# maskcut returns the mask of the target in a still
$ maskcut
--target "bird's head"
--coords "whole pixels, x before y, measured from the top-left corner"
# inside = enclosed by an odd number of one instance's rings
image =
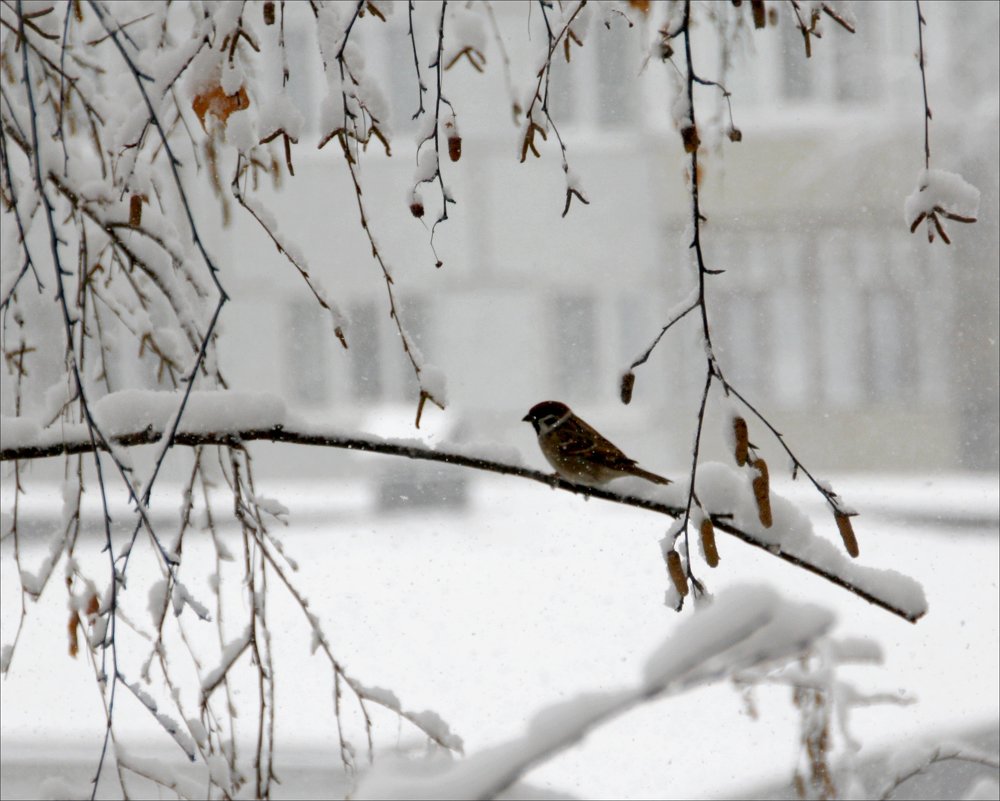
[[[532,424],[537,434],[546,432],[554,427],[571,413],[569,407],[561,402],[548,400],[541,402],[532,407],[522,420]]]

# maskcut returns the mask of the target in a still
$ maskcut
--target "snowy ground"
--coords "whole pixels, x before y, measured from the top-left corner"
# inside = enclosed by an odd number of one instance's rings
[[[324,624],[336,656],[364,683],[393,689],[408,710],[433,709],[464,739],[467,754],[522,733],[534,710],[584,692],[633,685],[648,655],[676,625],[679,616],[661,604],[667,579],[658,545],[665,519],[649,513],[582,499],[508,479],[476,479],[467,512],[423,511],[414,515],[373,513],[370,483],[337,492],[311,487],[263,489],[292,509],[292,523],[281,538],[301,566],[295,578]],[[912,694],[916,703],[857,710],[849,721],[865,757],[974,729],[995,729],[1000,718],[1000,628],[997,478],[956,477],[919,480],[881,477],[834,479],[834,487],[863,514],[856,522],[863,564],[900,570],[924,583],[931,612],[913,626],[821,580],[720,534],[721,566],[701,573],[715,591],[740,582],[765,582],[793,599],[826,604],[838,614],[837,635],[873,637],[885,649],[886,665],[852,668],[843,675],[862,691]],[[756,692],[757,719],[751,718],[741,695],[728,683],[657,702],[621,717],[526,777],[533,790],[593,798],[702,798],[738,795],[748,787],[786,784],[796,766],[798,720],[786,689],[773,688]],[[65,595],[57,579],[31,610],[9,677],[1,683],[3,797],[19,797],[46,778],[63,775],[83,794],[99,749],[102,725],[99,699],[87,661],[66,656]],[[276,586],[272,603],[277,655],[279,797],[341,795],[328,669],[309,649],[309,634],[299,612]],[[148,713],[122,703],[119,737],[143,754],[170,753],[169,740],[150,725]],[[420,743],[413,730],[387,717],[377,720],[380,749]],[[20,603],[5,560],[1,640],[10,642]],[[796,486],[819,531],[837,541],[833,519]],[[130,592],[144,600],[142,562],[130,566]],[[193,569],[196,547],[185,547],[185,569]],[[42,559],[42,545],[28,550],[28,565]]]

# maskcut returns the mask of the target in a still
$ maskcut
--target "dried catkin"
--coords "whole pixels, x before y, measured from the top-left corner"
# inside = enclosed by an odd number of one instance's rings
[[[857,558],[859,554],[859,546],[855,534],[854,534],[850,516],[838,511],[835,514],[835,518],[846,549],[849,554],[852,558]]]
[[[632,394],[635,381],[635,375],[631,370],[622,375],[620,390],[620,396],[623,403],[624,404],[628,405],[632,398]]]
[[[705,517],[702,521],[699,528],[700,530],[701,541],[705,557],[706,563],[713,568],[719,564],[720,558],[716,546],[714,526],[710,517]]]
[[[142,195],[134,194],[130,196],[129,215],[129,226],[135,228],[141,226],[142,212]]]
[[[760,522],[766,528],[770,528],[773,522],[771,506],[769,496],[769,481],[767,465],[763,459],[759,458],[751,464],[758,472],[757,477],[753,479],[753,489],[758,508]]]
[[[737,416],[733,418],[733,429],[735,441],[735,449],[734,454],[737,466],[743,466],[747,463],[749,446],[748,431],[746,420],[742,417]]]
[[[683,597],[687,595],[689,591],[687,580],[684,571],[680,556],[677,551],[672,550],[667,553],[667,566],[672,580],[679,595]]]

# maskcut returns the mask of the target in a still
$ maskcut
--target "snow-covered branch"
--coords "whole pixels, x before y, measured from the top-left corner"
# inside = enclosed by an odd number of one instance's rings
[[[668,487],[655,487],[637,479],[620,481],[622,490],[581,485],[520,465],[506,448],[499,459],[495,447],[430,448],[417,440],[394,440],[308,425],[286,415],[282,402],[274,396],[194,392],[184,422],[174,434],[173,444],[190,447],[220,444],[241,450],[247,442],[266,441],[378,453],[411,459],[440,462],[530,480],[580,495],[648,510],[676,518],[684,516],[689,489],[682,482]],[[746,492],[746,482],[735,470],[720,464],[703,464],[697,490],[700,504],[714,527],[831,582],[913,623],[926,612],[926,602],[919,584],[897,573],[864,567],[845,559],[833,545],[814,534],[808,519],[791,504],[778,497],[770,496],[771,524],[766,527],[760,519],[757,497]],[[171,393],[127,392],[101,399],[94,412],[119,448],[158,442],[163,434],[163,421],[173,408]],[[94,447],[82,426],[42,430],[21,420],[5,419],[0,460],[20,460],[93,451]]]
[[[931,168],[930,126],[932,115],[928,97],[924,35],[926,20],[921,9],[920,0],[914,0],[917,19],[917,57],[921,80],[923,111],[924,167],[918,176],[916,189],[906,198],[904,210],[906,223],[914,234],[921,223],[926,221],[928,242],[932,244],[937,234],[946,245],[952,243],[942,220],[968,224],[977,222],[980,197],[980,192],[959,175],[948,171]]]
[[[582,740],[589,732],[640,705],[691,690],[703,684],[718,681],[752,668],[773,668],[807,651],[833,625],[833,614],[817,606],[787,602],[765,587],[748,586],[730,588],[684,623],[648,657],[642,678],[636,685],[619,690],[585,693],[540,710],[534,717],[524,735],[473,754],[458,762],[427,765],[398,760],[384,761],[364,776],[353,797],[360,799],[424,798],[429,799],[492,798],[512,785],[534,765]]]

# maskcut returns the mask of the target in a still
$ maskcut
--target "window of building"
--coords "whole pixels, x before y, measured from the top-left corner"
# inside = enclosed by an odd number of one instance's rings
[[[719,340],[719,355],[727,378],[751,397],[760,397],[768,383],[762,349],[762,332],[765,327],[762,311],[762,299],[760,293],[753,290],[728,294],[720,305],[722,315]]]
[[[903,401],[912,391],[914,380],[912,358],[912,339],[909,335],[912,316],[905,311],[906,295],[882,288],[869,294],[867,306],[870,348],[868,363],[868,394],[872,401]]]
[[[596,48],[596,121],[601,128],[624,127],[633,123],[637,115],[636,78],[639,66],[637,58],[638,54],[633,31],[629,31],[627,24],[623,19],[610,18],[610,29],[599,23],[592,32],[590,46]]]
[[[638,46],[636,25],[629,29],[627,21],[619,14],[596,14],[582,47],[571,44],[571,62],[566,62],[563,48],[559,47],[553,56],[549,84],[549,109],[556,126],[587,126],[600,129],[626,128],[635,124],[640,112],[637,93],[641,51]]]
[[[780,24],[780,39],[778,46],[780,53],[780,65],[782,97],[789,101],[801,101],[813,98],[816,93],[816,66],[811,59],[807,59],[804,52],[804,42],[801,32],[792,21],[781,19]],[[826,42],[813,42],[814,50]]]
[[[350,380],[350,395],[353,400],[365,401],[376,400],[382,397],[383,389],[380,341],[375,302],[365,300],[356,302],[351,306],[350,323],[350,348],[348,352]]]
[[[882,96],[885,83],[885,68],[884,61],[888,55],[888,43],[884,34],[883,9],[881,4],[859,3],[854,5],[854,14],[856,21],[856,33],[852,35],[831,20],[825,20],[825,28],[831,33],[823,39],[824,46],[829,42],[834,54],[834,98],[841,103],[868,103],[876,101]]]
[[[285,54],[289,77],[285,88],[292,103],[303,116],[303,133],[314,133],[318,127],[318,109],[322,98],[318,97],[317,81],[322,71],[314,29],[309,22],[296,21],[294,15],[285,13]]]
[[[582,51],[574,48],[571,55],[572,61],[567,63],[561,48],[553,57],[549,83],[549,110],[557,126],[578,124],[581,116],[580,101],[578,93],[579,74],[584,68]]]
[[[413,117],[420,107],[420,95],[414,59],[413,43],[409,35],[409,10],[401,3],[397,11],[387,18],[385,31],[380,33],[378,38],[385,50],[383,54],[387,69],[375,71],[380,86],[384,86],[391,109],[391,119],[387,122],[394,137],[414,130],[416,123]],[[439,14],[439,8],[423,7],[417,6],[413,12],[417,54],[424,53],[431,40],[431,27],[428,23],[428,12]],[[426,86],[432,86],[433,78],[425,62],[421,62],[421,78]],[[425,110],[433,101],[432,91],[424,94]]]
[[[804,39],[790,6],[783,7],[777,40],[771,39],[777,50],[781,97],[790,103],[825,102],[847,105],[868,104],[879,100],[885,93],[887,64],[893,59],[894,44],[889,36],[886,15],[893,10],[884,3],[858,3],[853,6],[855,33],[851,33],[826,14],[821,14],[818,26],[821,38],[811,37],[811,57],[806,57]],[[800,11],[803,21],[809,25],[808,9]]]
[[[554,299],[552,317],[554,347],[551,352],[553,360],[552,369],[556,387],[565,397],[577,399],[592,398],[596,388],[597,369],[596,336],[597,323],[596,298],[582,295],[562,295]]]
[[[931,270],[914,256],[905,231],[895,235],[873,229],[846,229],[815,235],[733,233],[715,238],[721,244],[715,264],[727,268],[726,279],[715,284],[713,330],[722,367],[729,379],[749,396],[799,408],[818,401],[835,408],[856,408],[864,404],[931,404],[940,402],[944,393],[940,376],[948,361],[943,340],[926,335],[927,330],[941,330],[946,326],[932,321],[950,313],[952,292],[942,271]]]
[[[295,299],[286,307],[285,333],[286,337],[285,380],[289,396],[293,401],[307,405],[318,405],[328,400],[330,391],[329,374],[329,346],[330,330],[325,312],[312,299]]]

